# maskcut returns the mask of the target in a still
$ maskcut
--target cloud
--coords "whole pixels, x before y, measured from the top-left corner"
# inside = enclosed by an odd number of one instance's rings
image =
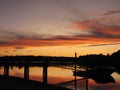
[[[78,21],[73,22],[73,27],[74,27],[79,30],[82,31],[90,33],[88,36],[103,38],[119,38],[120,40],[120,26],[109,25],[101,23],[96,20],[89,20],[85,21],[82,21],[84,22]]]
[[[108,10],[107,12],[102,15],[106,15],[119,14],[120,12],[120,10]]]
[[[70,45],[85,44],[89,44],[87,43],[91,44],[89,43],[93,44],[107,42],[119,42],[120,40],[119,38],[108,38],[108,37],[106,38],[102,37],[102,38],[94,36],[58,36],[60,37],[56,37],[53,39],[44,40],[40,39],[42,40],[38,39],[40,40],[36,39],[38,40],[32,39],[18,39],[14,41],[10,42],[12,43],[7,43],[0,45],[0,47],[16,47],[16,49],[23,49],[23,47],[34,47],[38,46],[36,47],[49,46],[62,45],[66,46],[64,45]]]
[[[92,46],[95,46],[101,43],[119,43],[120,41],[120,26],[104,24],[97,20],[88,20],[84,21],[74,21],[71,26],[79,33],[74,33],[65,35],[61,35],[57,34],[58,35],[47,34],[43,34],[28,32],[18,32],[7,30],[0,30],[1,35],[4,34],[3,36],[0,36],[1,37],[0,40],[0,47],[14,47],[14,49],[23,49],[28,46],[30,47],[41,46],[46,46],[63,45],[69,45],[86,44],[96,44]],[[86,33],[81,33],[81,32],[85,32]],[[105,44],[100,44],[103,45]]]
[[[96,21],[92,20],[88,20],[87,21],[83,21],[83,22],[80,21],[76,21],[72,23],[72,27],[75,27],[77,29],[86,31],[90,29],[91,25],[92,27],[94,23],[95,25]]]
[[[5,42],[9,43],[14,40],[22,39],[20,40],[25,39],[30,39],[41,40],[48,39],[52,38],[52,35],[46,34],[40,34],[36,32],[34,32],[28,31],[30,32],[26,31],[26,30],[21,32],[21,30],[16,30],[14,31],[12,30],[0,29],[0,31],[1,39],[0,37],[1,44],[4,43],[2,44],[7,43]],[[9,42],[7,42],[7,41],[8,41]]]
[[[18,50],[13,50],[11,51],[16,52]]]
[[[6,45],[11,43],[7,41],[0,41],[0,45]]]
[[[2,38],[5,38],[9,40],[10,39],[25,38],[24,37],[24,32],[22,35],[19,31],[17,32],[11,30],[1,29],[0,28],[0,33]]]
[[[16,49],[25,49],[25,47],[13,47]]]
[[[108,44],[104,43],[106,44],[95,44],[84,46],[82,47],[90,47],[101,46],[114,45],[119,45],[120,43],[106,43]]]
[[[8,53],[10,51],[5,51],[3,52]]]

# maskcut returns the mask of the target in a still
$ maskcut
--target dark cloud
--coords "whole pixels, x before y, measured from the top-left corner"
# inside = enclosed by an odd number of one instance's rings
[[[30,32],[24,31],[20,32],[20,30],[16,32],[16,31],[7,30],[3,29],[0,29],[0,33],[2,38],[4,39],[5,37],[7,40],[8,41],[12,41],[18,39],[29,39],[42,40],[46,40],[54,38],[51,36],[53,35],[43,34],[39,34],[34,32]],[[0,40],[2,40],[1,37]]]
[[[90,36],[96,38],[102,38],[100,39],[104,38],[108,39],[107,38],[109,39],[114,38],[112,39],[116,38],[120,38],[120,34],[116,35],[117,34],[112,34],[105,32],[102,31],[98,29],[96,30],[91,31],[92,35]]]
[[[10,51],[5,51],[3,52],[8,53]]]
[[[115,10],[117,11],[113,10],[110,10],[103,14],[104,15],[109,15],[116,14],[120,13],[120,10]]]
[[[25,47],[13,47],[16,49],[25,49]]]
[[[3,38],[4,37],[7,37],[8,39],[13,37],[14,38],[24,38],[24,35],[20,34],[19,32],[15,32],[10,30],[0,29],[0,33],[4,34]]]
[[[16,52],[18,50],[13,50],[11,51]]]
[[[7,41],[0,41],[0,45],[6,45],[11,43]]]
[[[86,40],[84,39],[80,36],[77,34],[78,35],[69,36],[65,36],[63,35],[54,37],[53,40],[55,39],[56,40]]]

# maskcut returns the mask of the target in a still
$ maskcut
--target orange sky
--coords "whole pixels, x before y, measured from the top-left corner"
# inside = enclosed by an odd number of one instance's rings
[[[120,8],[120,1],[116,0],[99,0],[101,1],[93,0],[91,1],[87,0],[83,1],[75,0],[76,1],[68,0],[59,0],[61,1],[53,0],[45,0],[43,1],[39,0],[33,1],[26,0],[26,1],[22,0],[18,1],[13,0],[11,1],[7,0],[3,0],[1,1],[0,2],[0,36],[0,56],[9,55],[37,55],[64,56],[74,56],[74,52],[78,52],[78,55],[93,54],[97,54],[102,53],[104,54],[111,53],[120,49]]]

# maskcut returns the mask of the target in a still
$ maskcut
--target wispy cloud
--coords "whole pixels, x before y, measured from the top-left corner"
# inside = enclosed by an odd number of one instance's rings
[[[106,11],[103,15],[109,15],[116,14],[120,13],[120,10],[110,10]]]
[[[25,49],[25,47],[13,47],[16,49]]]
[[[84,46],[81,47],[92,47],[101,46],[114,45],[119,45],[120,43],[107,43],[103,44],[95,44]]]
[[[73,22],[73,27],[75,27],[77,29],[82,31],[89,32],[92,37],[94,36],[95,37],[104,38],[102,37],[107,38],[120,38],[120,26],[114,26],[110,25],[112,26],[105,24],[103,24],[99,22],[96,20],[88,20],[86,21],[82,21],[84,22],[78,21]]]
[[[118,44],[120,41],[120,26],[113,25],[109,25],[102,23],[97,20],[88,20],[84,21],[74,21],[72,24],[72,28],[79,32],[77,33],[70,34],[64,35],[59,35],[43,34],[27,32],[15,32],[7,30],[0,30],[1,35],[0,42],[0,46],[3,47],[14,47],[16,49],[24,49],[24,47],[31,46],[45,46],[62,45],[68,45],[85,44],[96,44],[94,45],[92,46],[98,46],[97,44],[103,45],[107,45],[105,44],[99,44],[102,43],[114,43],[114,42]],[[81,33],[81,31],[84,32],[86,33]]]
[[[5,38],[9,40],[6,41],[13,39],[15,40],[16,39],[36,39],[34,40],[39,39],[46,39],[51,38],[51,35],[45,34],[41,34],[33,32],[23,31],[22,32],[19,30],[14,31],[10,30],[0,29],[0,33],[2,38],[0,40],[5,39]]]

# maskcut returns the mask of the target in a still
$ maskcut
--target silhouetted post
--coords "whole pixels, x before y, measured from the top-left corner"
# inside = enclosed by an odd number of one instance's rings
[[[88,90],[88,77],[86,75],[85,79],[86,77],[86,90]],[[86,68],[86,72],[88,72],[88,65]]]
[[[29,67],[30,66],[26,65],[24,67],[24,79],[29,79]]]
[[[74,60],[75,66],[75,90],[77,90],[77,84],[76,79],[77,81],[76,76],[76,72],[77,60],[77,53],[75,51],[75,62]]]
[[[10,66],[6,65],[4,67],[4,76],[7,76],[5,77],[9,76],[9,67]]]
[[[86,90],[88,90],[88,78],[86,76]]]
[[[43,60],[43,83],[46,84],[47,84],[47,71],[48,65],[47,64],[47,60]]]

